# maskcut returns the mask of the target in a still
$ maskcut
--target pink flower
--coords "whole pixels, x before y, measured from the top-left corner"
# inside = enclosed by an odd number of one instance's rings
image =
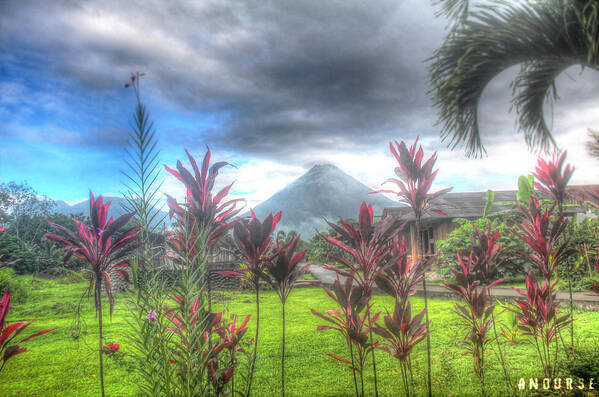
[[[151,321],[153,324],[156,321],[157,313],[153,311],[147,314],[146,319]]]

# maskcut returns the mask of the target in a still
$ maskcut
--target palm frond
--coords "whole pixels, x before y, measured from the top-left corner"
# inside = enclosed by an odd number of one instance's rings
[[[517,110],[519,127],[524,134],[527,144],[531,147],[547,151],[551,146],[555,147],[556,143],[545,120],[543,111],[545,100],[549,98],[557,99],[557,94],[555,86],[555,80],[560,73],[571,66],[573,62],[560,58],[555,58],[542,61],[523,64],[521,70],[512,83],[513,90],[512,105]]]
[[[599,131],[591,129],[588,129],[588,135],[590,139],[590,140],[585,143],[586,147],[591,156],[592,156],[599,159]]]
[[[543,2],[526,2],[519,4],[504,2],[493,2],[493,6],[479,6],[469,14],[469,19],[459,26],[445,41],[431,59],[430,76],[435,105],[439,111],[438,123],[442,128],[441,134],[444,141],[448,139],[451,148],[465,144],[468,155],[480,156],[485,152],[480,135],[477,111],[481,96],[488,83],[501,72],[514,65],[522,64],[527,65],[524,72],[519,75],[514,84],[522,95],[513,99],[513,103],[520,104],[519,110],[539,112],[543,105],[538,101],[540,94],[544,98],[554,79],[556,73],[566,65],[579,64],[587,67],[588,41],[583,37],[584,30],[575,12],[560,0],[551,0]],[[539,116],[521,115],[520,120],[525,132],[528,143],[534,146],[551,144],[551,136],[544,122],[539,123]],[[527,87],[527,82],[533,83],[532,87]]]
[[[465,21],[467,17],[469,8],[469,0],[433,0],[433,6],[438,6],[441,8],[435,14],[436,17],[444,16],[454,22]]]

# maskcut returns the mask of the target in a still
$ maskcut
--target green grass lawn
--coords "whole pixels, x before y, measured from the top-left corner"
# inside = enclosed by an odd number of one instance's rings
[[[0,396],[99,396],[99,389],[97,355],[97,325],[92,300],[83,299],[83,318],[90,333],[76,341],[71,335],[76,307],[86,288],[86,283],[64,284],[28,278],[33,290],[25,304],[15,304],[8,321],[36,320],[26,331],[32,333],[48,328],[57,328],[54,332],[27,342],[28,352],[15,357],[8,362],[0,376]],[[322,311],[334,308],[334,303],[320,288],[298,288],[293,292],[287,305],[287,391],[289,396],[336,396],[353,395],[353,383],[350,370],[325,354],[329,352],[343,356],[347,355],[344,341],[335,331],[315,331],[324,322],[311,313],[310,308]],[[462,344],[464,331],[458,327],[458,317],[453,311],[452,301],[430,300],[430,307],[434,396],[479,396],[479,384],[472,371],[472,357],[464,355]],[[280,382],[280,305],[276,295],[269,291],[261,294],[261,331],[254,391],[256,396],[278,395]],[[136,378],[127,355],[131,351],[127,339],[131,315],[127,307],[128,295],[117,295],[115,313],[111,322],[106,311],[105,336],[106,341],[120,344],[122,353],[118,358],[106,357],[105,364],[106,395],[112,397],[137,395]],[[513,345],[504,344],[507,361],[512,378],[542,377],[542,369],[537,365],[535,348],[525,343]],[[401,393],[399,369],[394,359],[380,350],[376,354],[380,395],[395,396]],[[576,312],[576,344],[596,347],[599,343],[599,313]],[[489,395],[505,396],[502,371],[493,346],[487,354],[487,383]],[[233,299],[217,303],[219,310],[245,315],[253,312],[255,306],[251,294],[227,293]],[[415,378],[419,395],[425,395],[426,361],[425,345],[423,341],[414,352]],[[374,300],[376,311],[391,307],[391,298],[377,296]],[[373,395],[371,367],[366,369],[366,389],[368,395]],[[424,301],[416,297],[413,301],[414,309],[421,310]],[[253,335],[255,323],[250,322],[247,337]]]

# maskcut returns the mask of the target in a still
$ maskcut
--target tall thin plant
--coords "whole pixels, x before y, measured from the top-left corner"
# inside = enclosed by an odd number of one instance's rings
[[[335,330],[342,334],[346,341],[350,356],[350,360],[332,353],[326,353],[331,357],[347,365],[352,371],[356,397],[364,397],[364,367],[367,356],[379,344],[368,341],[371,329],[375,324],[381,312],[371,315],[370,296],[366,295],[363,288],[353,285],[355,279],[350,275],[342,282],[338,273],[332,291],[323,286],[322,288],[337,304],[340,309],[332,309],[322,313],[311,309],[312,313],[332,325],[324,325],[316,327],[318,331]],[[358,378],[359,376],[360,387],[358,387]]]
[[[282,330],[281,365],[281,395],[285,395],[285,314],[285,305],[290,294],[296,283],[308,269],[310,265],[299,266],[306,254],[306,251],[295,252],[301,237],[299,234],[285,243],[279,240],[276,241],[275,258],[265,263],[265,273],[267,282],[270,284],[280,298],[282,310]]]
[[[378,348],[386,352],[399,360],[404,390],[407,397],[415,394],[411,357],[414,347],[426,337],[426,324],[423,320],[424,310],[412,317],[409,298],[416,293],[415,287],[422,279],[431,262],[423,260],[413,262],[407,251],[405,237],[403,236],[398,240],[393,240],[389,262],[383,266],[382,270],[375,278],[376,285],[384,292],[395,298],[395,306],[392,314],[387,313],[383,325],[376,324],[374,328],[375,333],[384,338],[384,342]]]
[[[133,121],[128,136],[129,149],[125,149],[128,159],[126,160],[127,170],[122,172],[126,179],[125,185],[126,191],[124,195],[127,201],[122,206],[128,211],[135,211],[137,216],[133,217],[141,227],[139,237],[143,250],[143,256],[147,259],[153,259],[150,239],[151,235],[160,232],[166,216],[161,212],[162,207],[159,197],[162,184],[160,177],[158,140],[154,126],[154,122],[150,120],[150,113],[141,99],[140,86],[140,78],[145,74],[137,72],[131,75],[130,80],[125,86],[133,88],[137,104],[133,116]]]
[[[489,338],[488,333],[493,324],[493,317],[494,306],[491,301],[490,289],[504,280],[502,279],[491,281],[488,275],[488,270],[481,259],[481,251],[472,250],[468,256],[463,256],[458,253],[457,258],[460,266],[457,271],[452,272],[453,282],[445,284],[445,287],[458,294],[466,304],[455,303],[455,310],[462,320],[462,324],[468,331],[465,341],[469,352],[474,360],[474,373],[480,379],[482,396],[486,395],[484,370],[485,346],[495,338]]]
[[[575,169],[569,164],[565,164],[567,152],[565,151],[561,152],[557,151],[549,161],[539,157],[533,176],[539,181],[535,183],[535,187],[543,191],[551,197],[557,206],[557,216],[561,218],[565,218],[565,204],[568,196],[567,187],[569,181]],[[570,315],[573,320],[573,307],[572,276],[573,270],[571,267],[572,262],[567,260],[564,262],[567,266],[566,277],[568,283],[569,297]],[[570,322],[570,342],[572,350],[574,347],[574,320]]]
[[[427,160],[423,162],[424,154],[422,147],[418,145],[418,136],[409,150],[403,140],[399,143],[395,141],[389,143],[390,150],[399,165],[394,169],[396,176],[400,179],[394,178],[387,179],[384,183],[394,183],[399,190],[381,190],[372,193],[391,193],[397,195],[400,201],[406,203],[411,207],[415,220],[415,240],[412,245],[413,249],[412,255],[414,261],[420,260],[426,253],[422,238],[422,227],[421,220],[423,215],[428,212],[435,212],[444,216],[444,212],[433,207],[434,201],[444,194],[450,191],[453,187],[445,188],[433,193],[429,193],[438,171],[433,169],[437,158],[436,152]],[[432,396],[431,373],[431,355],[428,304],[428,295],[426,285],[426,273],[422,280],[425,308],[425,316],[427,327],[427,375],[428,397]]]
[[[382,264],[391,254],[392,240],[403,230],[404,224],[399,216],[388,216],[379,222],[375,224],[372,206],[362,202],[359,212],[357,226],[340,219],[340,225],[326,221],[336,234],[335,237],[320,235],[324,240],[331,245],[347,253],[351,261],[341,257],[336,258],[347,270],[328,265],[324,266],[329,269],[353,279],[362,290],[364,295],[370,298],[376,277],[382,270]],[[375,354],[374,349],[371,349],[374,379],[375,396],[378,396],[378,387]],[[370,345],[374,345],[372,331],[369,326]],[[370,311],[366,311],[367,315],[370,316]]]
[[[63,226],[51,222],[47,223],[57,230],[58,234],[45,234],[43,239],[65,244],[65,262],[69,260],[73,255],[89,264],[92,270],[83,268],[83,272],[89,275],[90,279],[88,290],[88,296],[93,292],[98,321],[100,381],[102,396],[104,396],[103,335],[102,294],[103,288],[108,296],[111,317],[114,309],[114,299],[112,291],[111,273],[115,272],[125,278],[129,277],[126,269],[129,265],[129,256],[138,246],[137,234],[140,227],[126,227],[135,214],[135,211],[124,215],[114,220],[111,216],[108,220],[108,210],[111,202],[104,203],[101,195],[96,199],[90,190],[90,225],[85,224],[73,218],[77,228],[75,232]]]
[[[251,209],[251,220],[241,219],[235,224],[233,232],[233,238],[230,242],[233,252],[244,260],[239,271],[221,271],[219,273],[225,276],[234,277],[248,281],[254,289],[256,302],[256,330],[254,340],[254,349],[251,361],[245,395],[250,396],[257,357],[260,317],[260,299],[259,295],[260,285],[260,281],[265,278],[264,267],[267,262],[273,260],[275,245],[272,240],[272,235],[281,217],[280,211],[274,215],[270,214],[261,222]]]

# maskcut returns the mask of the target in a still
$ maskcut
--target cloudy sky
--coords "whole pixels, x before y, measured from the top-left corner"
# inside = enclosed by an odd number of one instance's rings
[[[225,171],[220,184],[237,179],[235,195],[245,196],[253,207],[318,163],[332,163],[369,186],[376,187],[393,173],[394,161],[387,148],[390,139],[411,141],[419,135],[426,153],[439,152],[438,188],[453,185],[455,191],[515,188],[517,176],[532,171],[536,156],[527,150],[522,136],[515,130],[515,115],[509,111],[510,79],[515,69],[504,72],[485,91],[479,112],[488,158],[467,160],[462,149],[448,150],[440,138],[429,90],[426,59],[441,45],[447,21],[434,16],[435,10],[427,0],[325,1],[316,0],[268,1],[100,1],[0,1],[0,182],[26,181],[42,195],[74,202],[85,198],[89,190],[114,196],[122,192],[125,149],[135,101],[133,90],[123,88],[132,71],[144,72],[140,90],[157,128],[162,163],[172,165],[184,156],[184,147],[200,158],[209,144],[215,159],[226,160],[239,167]],[[561,99],[546,105],[547,118],[561,147],[568,149],[568,158],[576,167],[573,183],[597,183],[599,161],[588,157],[584,147],[587,127],[599,128],[599,84],[596,72],[573,68],[559,78],[557,88]],[[180,196],[182,191],[177,181],[165,175],[164,191]]]

